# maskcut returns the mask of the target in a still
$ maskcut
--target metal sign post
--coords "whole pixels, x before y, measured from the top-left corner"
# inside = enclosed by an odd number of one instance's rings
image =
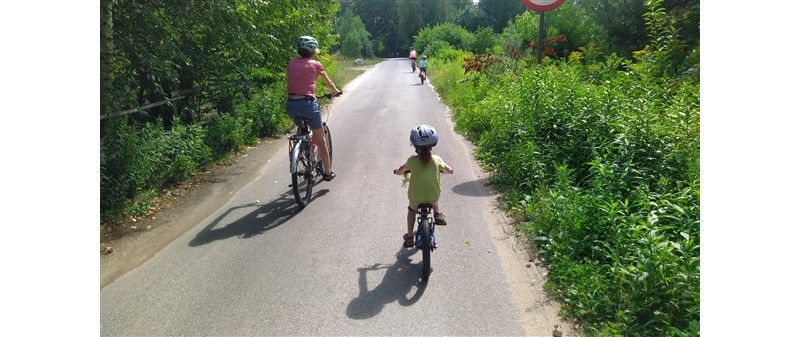
[[[539,33],[537,45],[537,64],[541,63],[542,47],[544,39],[544,12],[555,9],[562,4],[566,0],[520,0],[524,5],[533,10],[539,12]]]

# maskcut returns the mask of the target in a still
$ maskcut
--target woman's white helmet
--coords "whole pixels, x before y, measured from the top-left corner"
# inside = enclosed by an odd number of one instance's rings
[[[419,147],[429,147],[436,146],[438,142],[438,135],[435,129],[431,126],[422,124],[418,126],[411,130],[410,139],[413,145]]]
[[[314,38],[310,36],[302,36],[298,39],[297,48],[306,50],[313,53],[315,49],[319,48],[319,44],[317,40]]]

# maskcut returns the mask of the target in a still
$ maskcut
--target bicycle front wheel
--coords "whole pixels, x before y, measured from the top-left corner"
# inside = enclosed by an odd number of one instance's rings
[[[297,159],[296,172],[292,174],[292,186],[295,199],[298,205],[302,208],[306,206],[310,202],[313,188],[313,172],[314,168],[312,163],[310,150],[307,143],[305,142],[298,144],[298,146],[302,146]]]
[[[422,280],[427,281],[431,272],[431,259],[432,243],[431,234],[429,226],[429,220],[426,216],[420,222],[418,230],[420,231],[421,235],[421,247],[423,259],[422,264]]]

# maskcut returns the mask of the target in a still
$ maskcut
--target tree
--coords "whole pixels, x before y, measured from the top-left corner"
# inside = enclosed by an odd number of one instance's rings
[[[347,9],[342,14],[337,21],[336,30],[340,37],[341,50],[344,55],[355,58],[364,57],[374,57],[372,44],[369,38],[370,34],[366,29],[360,17],[355,15],[351,9]]]
[[[102,0],[100,4],[101,8],[100,11],[101,15],[100,22],[100,111],[101,115],[107,113],[107,107],[108,97],[111,85],[111,71],[113,62],[112,58],[113,52],[113,39],[112,0]]]
[[[398,31],[397,22],[398,22],[396,1],[352,0],[343,0],[341,13],[347,10],[351,10],[355,16],[360,17],[368,33],[370,34],[371,40],[375,53],[386,56],[390,56],[398,52],[402,49]]]
[[[584,9],[601,28],[602,34],[606,35],[607,43],[602,45],[610,51],[625,57],[631,57],[633,51],[641,50],[649,43],[648,32],[644,18],[645,14],[648,10],[645,0],[618,0],[614,1],[600,0],[584,0],[575,4]],[[700,18],[700,0],[665,0],[661,5],[669,16],[676,19],[675,26],[682,39],[690,46],[699,46],[700,32],[699,22]]]
[[[585,0],[580,5],[586,9],[596,23],[603,28],[604,33],[607,37],[607,47],[610,52],[614,52],[626,57],[630,57],[632,52],[643,48],[647,43],[648,39],[643,16],[647,9],[644,4],[644,0],[626,0],[618,1],[596,0]]]
[[[475,32],[481,27],[491,27],[491,20],[479,6],[471,4],[462,8],[456,15],[453,22],[461,26],[470,31]]]
[[[442,21],[442,17],[443,11],[436,10],[440,3],[420,0],[407,0],[403,1],[398,1],[398,27],[401,41],[405,47],[403,49],[407,52],[414,40],[414,36],[419,30],[427,25],[432,25]]]
[[[495,32],[500,32],[507,25],[508,21],[520,14],[524,13],[527,9],[527,7],[519,1],[497,0],[480,0],[477,7],[482,10],[488,19],[488,24],[493,28]]]
[[[322,0],[307,1],[285,0],[270,2],[239,0],[222,2],[198,0],[154,0],[150,1],[115,1],[112,13],[114,21],[113,29],[114,45],[112,83],[108,101],[109,110],[116,111],[174,98],[206,88],[214,88],[214,95],[206,98],[220,114],[232,110],[235,98],[245,96],[254,85],[271,83],[282,79],[287,59],[295,55],[294,46],[299,35],[313,35],[319,40],[323,50],[331,47],[335,41],[332,32],[333,20],[338,7],[338,3]],[[197,103],[187,99],[149,109],[144,118],[150,121],[161,118],[169,128],[175,115],[192,120],[191,107]]]

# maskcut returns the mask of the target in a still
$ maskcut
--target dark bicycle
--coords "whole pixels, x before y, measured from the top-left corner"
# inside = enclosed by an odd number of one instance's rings
[[[317,145],[314,143],[312,131],[308,124],[308,119],[302,118],[302,125],[295,134],[289,137],[289,148],[290,172],[292,176],[292,183],[291,185],[296,202],[302,209],[310,202],[314,185],[317,183],[317,178],[322,176],[324,172],[321,159],[317,149]],[[333,160],[332,153],[332,145],[331,134],[326,122],[323,122],[323,129],[325,133],[331,165]],[[316,98],[329,98],[333,97],[330,93]]]
[[[434,216],[434,212],[433,205],[429,203],[422,203],[417,206],[416,215],[417,229],[414,234],[414,247],[422,251],[422,278],[423,283],[427,281],[432,270],[431,265],[431,252],[438,247],[436,242],[435,233],[436,222]],[[404,184],[409,180],[411,171],[406,170],[404,173]],[[397,174],[397,170],[393,170],[393,174]]]
[[[430,204],[420,204],[417,208],[417,221],[418,225],[417,230],[415,233],[415,239],[414,246],[422,251],[422,280],[427,281],[431,272],[431,252],[437,248],[437,245],[435,235],[435,226],[433,206]]]

